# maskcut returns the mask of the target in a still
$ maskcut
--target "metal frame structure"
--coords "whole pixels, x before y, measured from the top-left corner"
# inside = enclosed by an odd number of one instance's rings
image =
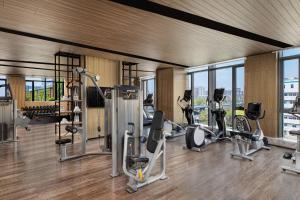
[[[55,106],[58,106],[58,112],[56,113],[58,118],[62,119],[61,106],[62,101],[60,96],[65,94],[60,94],[61,88],[61,84],[58,83],[60,83],[62,78],[65,78],[68,82],[71,81],[71,87],[75,86],[73,85],[74,80],[74,75],[73,71],[76,66],[81,66],[82,63],[84,67],[85,65],[85,58],[83,64],[81,60],[81,55],[68,53],[64,52],[57,52],[55,55],[55,75],[54,79],[55,91]],[[67,107],[70,108],[70,112],[71,111],[69,114],[72,124],[70,125],[74,126],[74,102],[73,95],[70,94],[70,90],[67,90],[68,96],[71,95],[71,101],[67,101]],[[58,125],[58,127],[56,123],[55,126],[55,134],[56,136],[58,131],[58,140],[61,140],[61,120],[59,120]],[[61,66],[63,66],[67,68],[66,77],[63,77],[61,71]],[[81,98],[81,90],[79,86],[79,92],[78,90],[79,98],[80,100]],[[81,76],[79,73],[78,77],[78,81],[81,82]],[[74,141],[74,136],[72,133],[72,144]],[[65,63],[63,60],[64,58],[66,61]]]
[[[111,93],[111,101],[110,108],[105,108],[110,110],[111,114],[111,120],[110,120],[112,132],[112,172],[111,176],[114,177],[118,176],[123,173],[122,164],[123,166],[123,137],[125,132],[128,128],[128,125],[134,123],[135,134],[135,138],[134,143],[139,144],[140,138],[138,137],[142,136],[143,130],[143,104],[142,91],[137,88],[139,87],[131,86],[115,86]],[[128,94],[133,93],[138,96],[132,100],[128,99],[124,99],[122,95],[127,94],[123,91],[128,91],[127,95]],[[134,149],[137,153],[141,153],[141,145],[135,145]]]
[[[73,74],[71,79],[75,78],[74,73],[77,73],[80,78],[80,82],[83,84],[80,83],[80,87],[82,87],[82,94],[79,96],[82,96],[82,107],[81,105],[82,113],[82,127],[78,127],[78,131],[81,135],[80,154],[71,156],[67,156],[66,149],[66,144],[62,144],[60,154],[60,161],[64,161],[72,159],[80,158],[85,156],[102,155],[110,155],[113,153],[105,150],[107,149],[105,149],[100,152],[89,152],[89,154],[86,150],[87,138],[88,124],[87,119],[88,121],[87,110],[87,101],[85,97],[87,96],[87,90],[86,92],[87,84],[87,78],[89,78],[95,86],[97,90],[104,100],[105,98],[102,92],[97,83],[99,77],[91,74],[86,71],[85,68],[80,67],[76,67],[72,72],[69,72]],[[72,122],[72,127],[74,124],[74,119]]]
[[[128,62],[123,61],[122,64],[122,84],[125,85],[131,85],[129,86],[133,85],[132,82],[132,78],[133,78],[137,79],[138,77],[138,63]],[[126,79],[129,82],[127,83],[126,84]],[[134,71],[135,73],[133,76]],[[126,73],[127,71],[127,75]]]

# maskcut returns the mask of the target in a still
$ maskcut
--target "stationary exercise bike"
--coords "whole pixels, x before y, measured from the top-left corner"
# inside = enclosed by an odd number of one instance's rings
[[[287,165],[281,167],[284,172],[287,171],[293,172],[299,174],[300,174],[300,130],[292,130],[288,132],[292,135],[297,136],[297,141],[296,150],[294,154],[295,155],[290,155],[290,158],[294,164],[294,165],[287,166]],[[297,96],[293,106],[289,113],[297,117],[298,119],[300,116],[300,96]],[[287,153],[285,153],[285,157]]]
[[[208,107],[211,109],[211,113],[215,119],[217,124],[218,129],[214,131],[213,128],[208,128],[200,124],[201,125],[190,125],[187,127],[186,134],[186,144],[185,148],[196,151],[200,151],[202,147],[211,143],[214,143],[221,140],[231,140],[229,139],[231,138],[227,137],[226,126],[226,119],[225,121],[226,112],[223,107],[223,103],[226,97],[224,95],[224,88],[219,88],[214,90],[214,98],[212,104],[214,101],[217,105],[215,109],[210,106]],[[195,121],[193,119],[193,115],[190,116],[192,117],[191,121]]]
[[[265,111],[262,112],[261,107],[261,103],[249,103],[247,108],[245,111],[246,116],[240,115],[235,115],[233,123],[233,129],[230,133],[232,138],[233,146],[233,151],[231,152],[231,156],[249,160],[252,161],[253,157],[249,155],[263,149],[270,150],[270,147],[268,147],[268,141],[263,132],[260,125],[259,120],[264,118],[265,114]],[[251,133],[251,127],[249,123],[248,119],[256,121],[256,129]]]

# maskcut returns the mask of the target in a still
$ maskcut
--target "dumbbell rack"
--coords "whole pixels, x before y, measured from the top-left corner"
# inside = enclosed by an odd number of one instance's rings
[[[64,52],[57,52],[55,55],[55,107],[58,108],[55,114],[57,121],[55,124],[55,133],[56,139],[60,140],[64,138],[62,138],[63,129],[66,125],[75,126],[82,126],[82,119],[81,112],[74,112],[74,108],[77,104],[82,111],[81,104],[82,100],[81,89],[81,75],[73,73],[75,68],[82,65],[85,66],[85,58],[82,63],[82,57],[81,55]],[[77,93],[79,99],[74,99],[74,94],[73,90],[76,82],[78,82],[79,87]],[[64,80],[64,88],[68,88],[66,92],[61,87],[60,81]],[[63,118],[68,119],[68,123],[63,123],[61,122]],[[74,135],[72,132],[71,139],[72,143],[74,143]],[[75,122],[74,119],[77,114],[79,121]],[[69,99],[62,99],[62,96],[67,96]],[[67,107],[62,110],[62,105],[64,105]],[[63,91],[64,94],[60,94],[60,91]]]

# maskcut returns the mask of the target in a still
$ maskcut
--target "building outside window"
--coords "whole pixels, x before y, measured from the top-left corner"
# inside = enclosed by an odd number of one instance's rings
[[[148,79],[142,80],[143,91],[143,95],[144,99],[146,99],[148,94],[153,94],[153,98],[154,102],[152,103],[155,103],[155,78],[150,78]]]
[[[192,90],[193,94],[193,101],[192,103],[194,111],[194,119],[196,123],[207,124],[209,123],[209,111],[207,103],[208,93],[209,95],[208,71],[206,70],[207,71],[202,71],[194,73],[193,76],[194,83],[192,84],[193,86]]]
[[[288,113],[293,105],[296,98],[299,93],[299,71],[300,47],[295,49],[291,49],[280,52],[280,60],[281,66],[280,64],[281,78],[281,93],[282,97],[281,104],[281,113],[280,113],[282,121],[279,123],[283,124],[280,134],[285,139],[296,140],[296,137],[290,135],[288,131],[298,129],[300,125],[300,119]]]
[[[232,125],[232,121],[233,117],[237,112],[235,108],[244,106],[244,60],[242,59],[237,61],[221,63],[216,65],[210,65],[207,67],[197,69],[193,68],[193,71],[188,73],[187,80],[191,82],[187,86],[192,88],[193,96],[192,106],[193,104],[195,122],[209,125],[214,124],[214,120],[210,112],[210,110],[207,104],[207,98],[212,99],[213,93],[215,88],[225,88],[224,94],[226,98],[223,104],[224,108],[227,113],[226,118],[226,122],[229,127],[233,126]]]

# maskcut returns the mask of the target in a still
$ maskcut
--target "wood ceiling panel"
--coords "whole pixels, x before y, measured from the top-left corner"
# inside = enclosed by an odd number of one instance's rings
[[[54,54],[59,51],[61,51],[84,55],[97,56],[107,58],[113,60],[121,60],[139,63],[139,70],[155,71],[159,64],[159,63],[152,62],[139,59],[130,58],[125,56],[121,56],[113,54],[104,53],[96,51],[55,43],[14,35],[4,33],[0,33],[0,59],[13,60],[18,60],[33,61],[54,63]],[[22,69],[17,67],[15,68],[2,65],[9,65],[31,67],[51,69],[54,69],[54,66],[50,65],[30,64],[26,64],[15,62],[8,62],[0,61],[0,74],[21,74],[30,76],[33,75],[51,76],[54,74],[50,71],[46,70],[40,70],[24,68]]]
[[[300,45],[300,21],[298,20],[300,17],[300,4],[298,0],[250,0],[215,0],[213,1],[207,0],[153,0],[154,2],[174,8],[200,16],[226,24],[235,27],[272,38],[281,41],[295,45]]]
[[[91,0],[87,1],[81,0],[54,0],[50,1],[44,0],[25,0],[21,1],[13,0],[5,0],[3,5],[0,9],[0,26],[8,28],[37,34],[109,49],[181,64],[189,66],[193,66],[256,54],[276,50],[278,48],[216,31],[182,22],[158,15],[121,5],[108,1],[103,1]],[[236,18],[229,9],[223,9],[222,13],[218,14],[218,18]],[[212,7],[208,6],[210,1],[203,1],[210,12],[220,13],[220,8]],[[11,49],[11,57],[16,50],[19,55],[21,50],[17,50],[12,47],[7,47]],[[47,47],[36,47],[44,49],[39,52],[43,57],[43,51],[47,51]],[[196,1],[187,1],[192,3],[191,5],[197,4]],[[242,23],[239,19],[234,23]],[[21,38],[19,44],[23,42]]]

